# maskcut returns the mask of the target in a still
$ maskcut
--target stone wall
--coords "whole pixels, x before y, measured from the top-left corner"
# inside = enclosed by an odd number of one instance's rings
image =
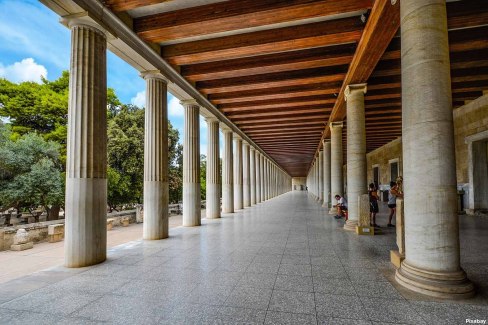
[[[469,183],[468,174],[469,163],[468,160],[468,145],[465,141],[467,137],[488,130],[488,94],[487,94],[460,107],[454,110],[455,145],[456,153],[457,179],[458,184]]]
[[[377,164],[379,168],[379,173],[380,185],[389,185],[390,180],[390,161],[398,158],[399,175],[403,175],[402,160],[402,141],[401,136],[385,145],[367,154],[367,176],[368,184],[373,182],[373,167]]]
[[[18,229],[25,229],[28,233],[30,238],[34,243],[44,241],[47,239],[48,233],[48,226],[54,224],[65,224],[64,218],[59,220],[47,221],[43,222],[27,224],[17,225],[12,227],[8,227],[0,228],[0,251],[5,250],[9,250],[11,245],[13,244],[13,239]],[[111,213],[107,215],[107,218],[115,219],[113,225],[117,226],[121,225],[121,219],[124,217],[129,216],[130,223],[136,223],[136,210],[130,210],[124,211]]]
[[[306,184],[306,177],[293,177],[292,180],[292,190],[294,190],[296,185],[296,190],[300,190],[300,186],[303,186],[304,191],[305,190]]]

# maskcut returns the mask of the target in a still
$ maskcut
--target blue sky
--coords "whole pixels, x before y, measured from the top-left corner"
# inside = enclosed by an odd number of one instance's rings
[[[39,82],[41,74],[49,80],[57,79],[63,70],[68,70],[70,57],[70,31],[59,22],[59,16],[36,0],[0,0],[0,77],[16,82],[29,80]],[[114,88],[116,93],[123,103],[131,103],[144,107],[144,95],[145,83],[143,79],[139,77],[140,73],[108,50],[107,55],[107,79],[108,87]],[[168,93],[168,114],[171,122],[180,132],[180,141],[183,142],[183,109],[176,98]],[[207,141],[206,122],[201,118],[201,153],[206,154]]]

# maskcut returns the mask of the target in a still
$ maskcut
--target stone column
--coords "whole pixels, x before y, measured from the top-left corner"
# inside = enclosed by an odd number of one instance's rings
[[[259,167],[261,171],[261,181],[260,179],[261,185],[261,202],[262,202],[266,201],[265,192],[266,191],[264,185],[265,185],[266,173],[264,169],[264,157],[261,153],[259,161],[260,166]]]
[[[256,158],[256,152],[255,150],[252,146],[250,149],[250,204],[255,206],[256,202],[256,161],[255,156]]]
[[[323,142],[324,152],[323,150],[324,160],[323,168],[324,180],[324,187],[323,185],[324,193],[324,200],[323,207],[328,208],[329,204],[331,201],[331,145],[330,140],[324,140]]]
[[[262,171],[261,168],[261,154],[260,152],[256,150],[255,154],[256,182],[256,203],[262,203],[261,194]]]
[[[402,0],[400,4],[401,22],[402,100],[402,116],[405,230],[405,243],[406,257],[396,273],[396,280],[407,288],[420,293],[442,298],[464,298],[474,295],[473,286],[460,266],[459,230],[458,226],[455,159],[449,52],[447,25],[446,4],[445,0]]]
[[[180,102],[184,109],[184,133],[183,158],[183,226],[199,226],[201,223],[201,204],[200,171],[200,147],[199,106],[195,100],[184,100]]]
[[[234,151],[234,210],[239,210],[243,209],[243,167],[242,156],[243,158],[242,151],[242,139],[238,135],[234,134],[234,142],[235,146]]]
[[[167,81],[160,73],[149,71],[141,74],[146,81],[145,133],[144,158],[144,207],[143,238],[147,240],[156,240],[163,239],[168,237],[168,211],[169,196],[168,173],[168,125],[167,102]]]
[[[336,194],[343,196],[343,159],[342,138],[342,134],[343,122],[333,122],[330,124],[331,136],[331,195],[332,207],[329,212],[331,214],[336,213],[337,209],[333,206],[337,204],[337,202],[334,197]]]
[[[234,200],[233,177],[233,146],[232,139],[233,135],[232,131],[225,126],[223,127],[224,145],[224,156],[222,162],[222,192],[222,212],[227,213],[234,213]]]
[[[324,181],[323,178],[323,150],[320,150],[319,153],[318,160],[317,158],[318,164],[318,200],[320,204],[322,204],[324,199],[323,192]]]
[[[348,220],[344,226],[345,230],[355,231],[358,224],[359,216],[359,196],[367,193],[367,174],[366,151],[365,111],[364,102],[364,95],[367,91],[366,84],[347,85],[345,92],[345,97],[347,108],[347,188],[348,210]]]
[[[219,129],[219,121],[214,117],[206,118],[208,134],[207,156],[206,177],[206,215],[207,219],[211,219],[220,218],[221,214],[220,201],[221,182],[220,169],[220,152]]]
[[[74,20],[67,23],[71,30],[71,52],[69,96],[66,175],[66,213],[65,246],[65,267],[83,267],[103,262],[106,258],[106,241],[107,175],[107,129],[106,106],[107,101],[106,92],[106,38],[103,32],[94,27],[81,24]]]
[[[248,143],[247,142],[243,142],[243,206],[248,208],[251,204],[251,195],[250,190],[251,192],[250,183],[250,147]]]

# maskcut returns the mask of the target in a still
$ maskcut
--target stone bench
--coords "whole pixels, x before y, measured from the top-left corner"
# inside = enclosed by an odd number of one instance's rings
[[[51,243],[53,243],[61,241],[64,239],[64,224],[55,224],[53,225],[49,225],[48,228],[48,241]]]
[[[128,227],[130,223],[130,218],[129,216],[125,216],[121,218],[120,221],[122,227]]]

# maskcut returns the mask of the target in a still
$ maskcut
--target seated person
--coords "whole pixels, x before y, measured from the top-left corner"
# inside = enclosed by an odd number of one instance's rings
[[[347,216],[346,212],[347,210],[347,202],[345,198],[337,194],[336,196],[335,194],[335,198],[337,201],[337,203],[335,207],[337,208],[338,214],[334,217],[337,219],[344,217],[342,216]]]

